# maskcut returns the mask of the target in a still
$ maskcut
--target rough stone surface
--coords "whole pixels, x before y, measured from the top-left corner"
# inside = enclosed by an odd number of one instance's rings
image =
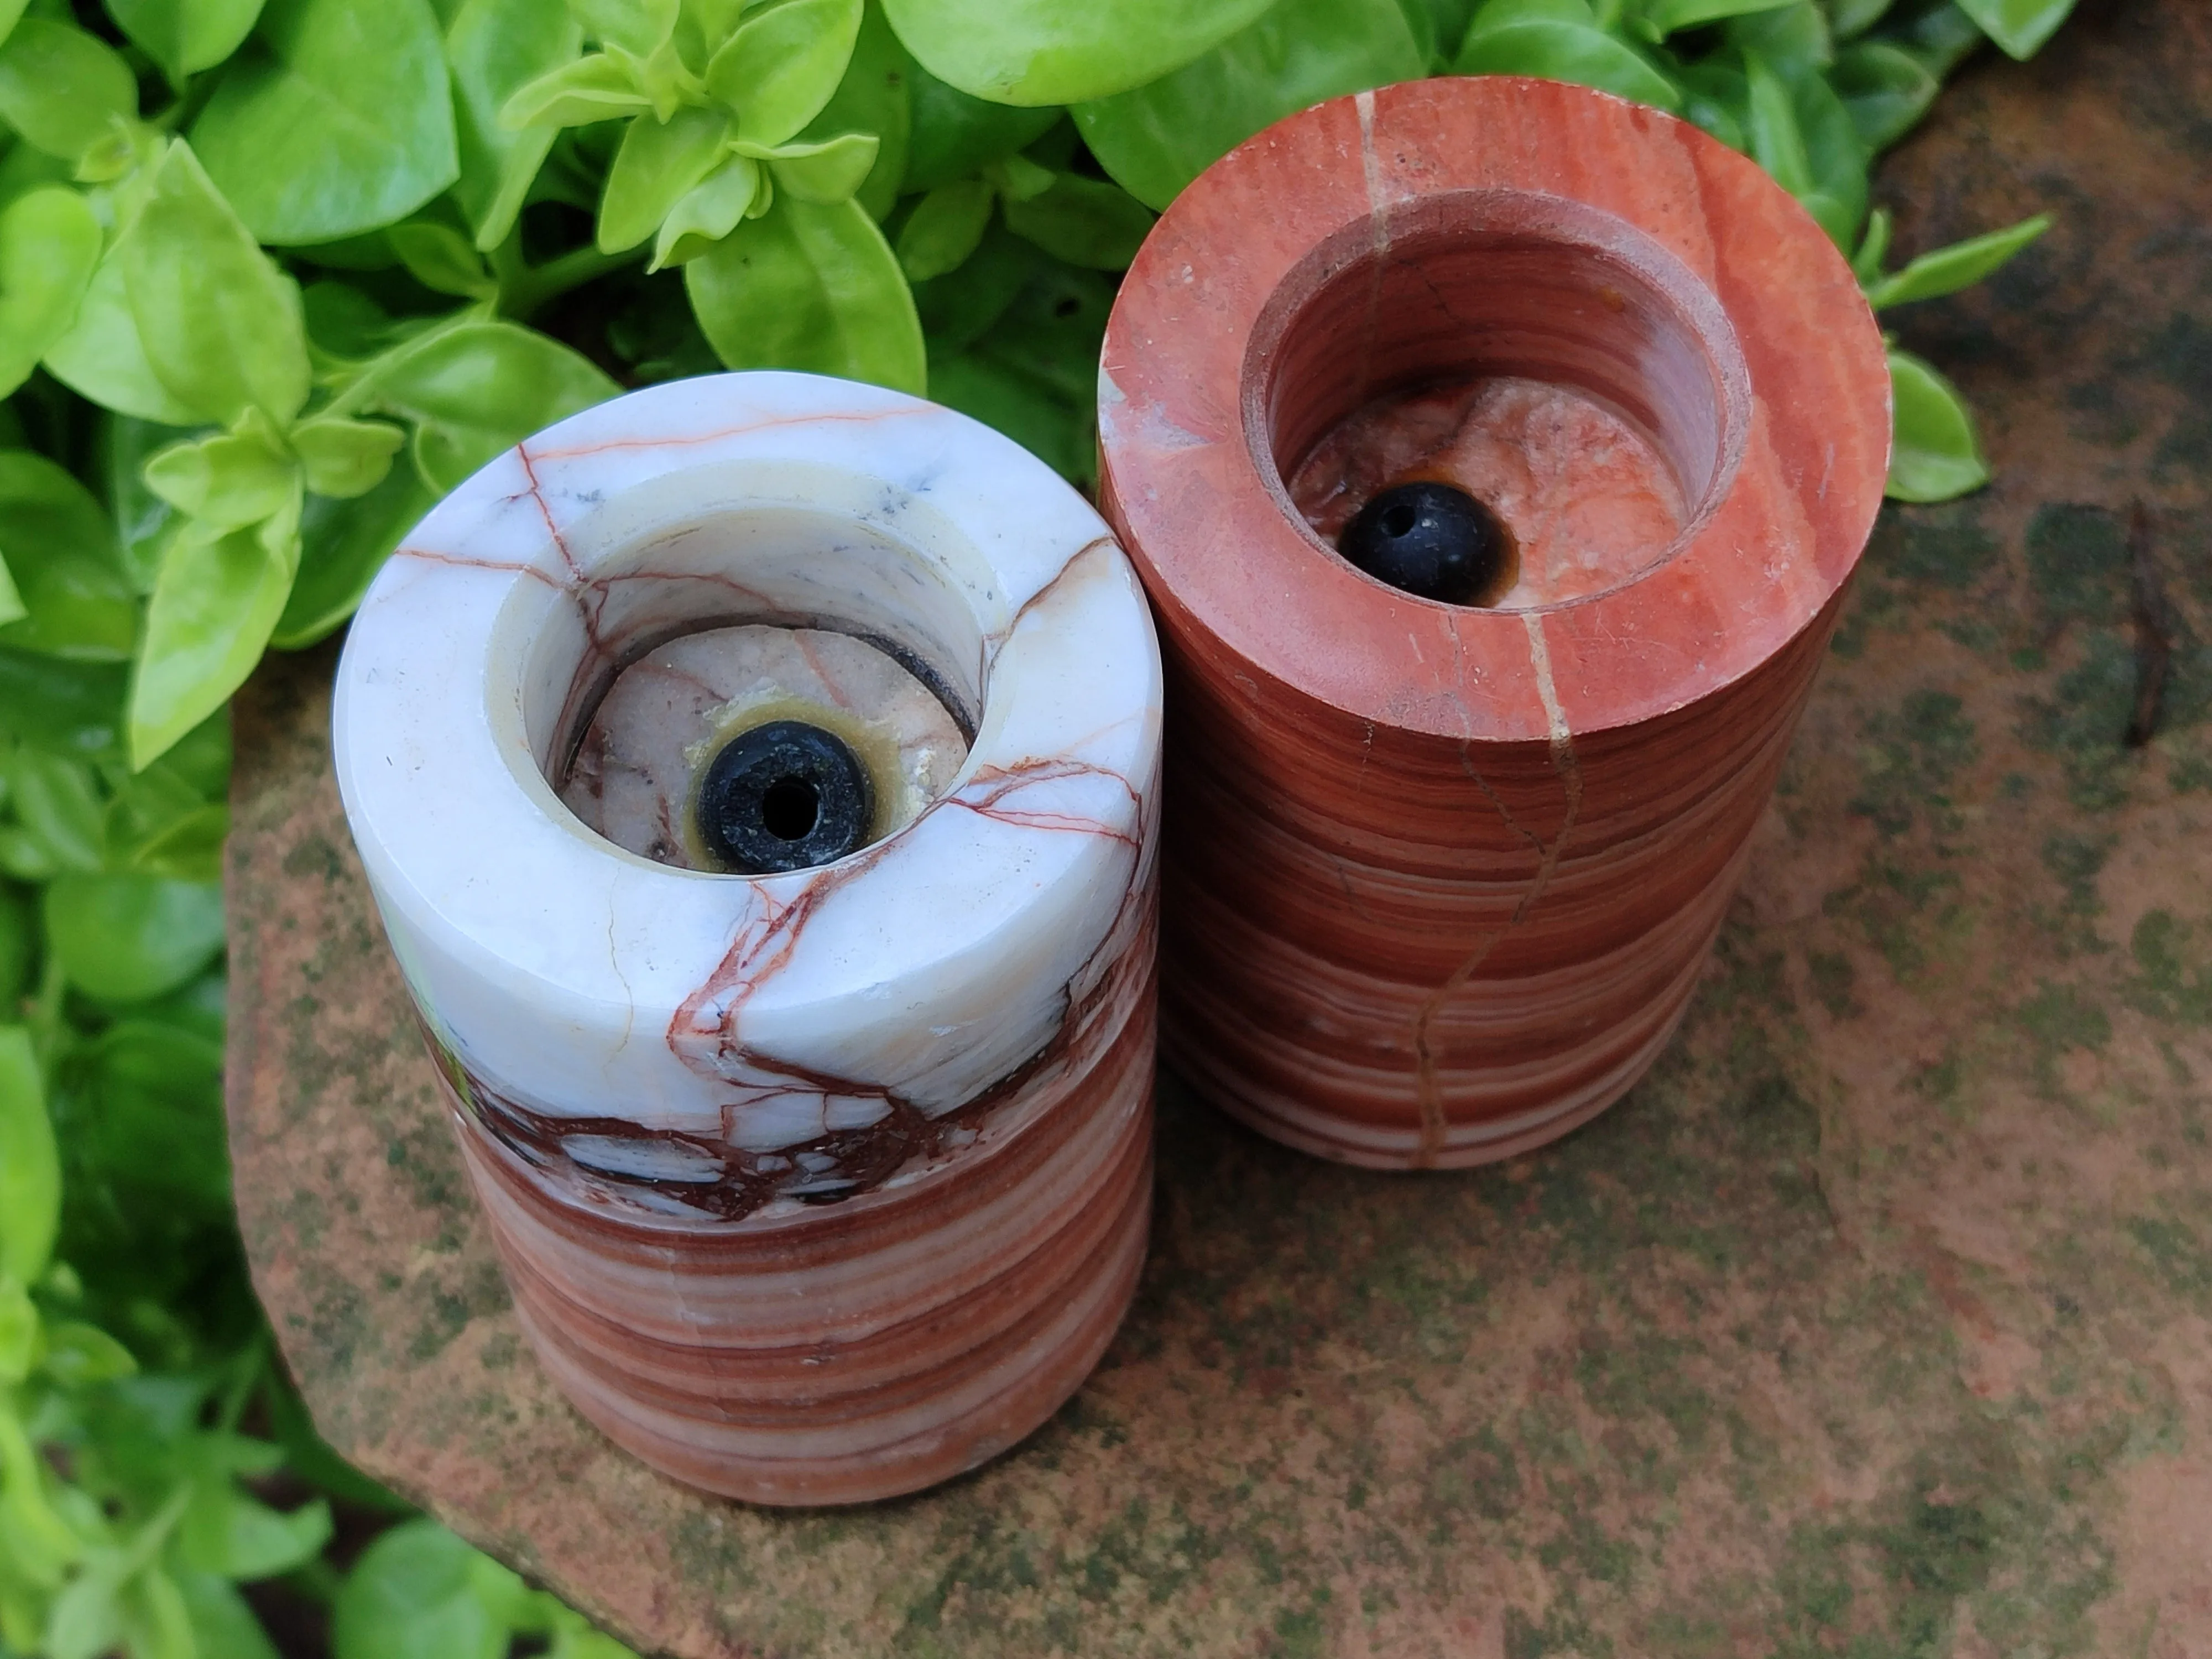
[[[1961,504],[1886,513],[1713,963],[1679,1042],[1628,1099],[1554,1148],[1485,1170],[1414,1177],[1355,1173],[1277,1149],[1164,1091],[1154,1249],[1131,1322],[1077,1400],[1010,1457],[932,1495],[853,1512],[773,1515],[686,1493],[616,1452],[566,1407],[523,1346],[349,848],[326,767],[326,655],[274,664],[240,702],[234,843],[232,1122],[240,1210],[261,1294],[322,1429],[350,1456],[645,1649],[690,1656],[1035,1655],[2092,1654],[2184,1659],[2212,1643],[2212,15],[2194,0],[2142,0],[2084,10],[2036,64],[1978,63],[1884,175],[1906,254],[2050,207],[2058,228],[1985,289],[1894,314],[1904,343],[1945,365],[1980,410],[1997,483]],[[2127,514],[2140,498],[2174,641],[2157,737],[2124,748],[2138,672]]]

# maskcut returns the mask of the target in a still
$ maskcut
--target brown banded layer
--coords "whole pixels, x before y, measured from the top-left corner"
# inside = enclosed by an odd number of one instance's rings
[[[973,1144],[842,1202],[721,1221],[664,1218],[603,1203],[574,1185],[557,1186],[447,1087],[453,1124],[532,1341],[571,1398],[610,1437],[690,1485],[761,1503],[855,1502],[916,1489],[980,1463],[1038,1425],[1097,1362],[1133,1294],[1149,1215],[1153,1028],[1148,936],[1077,1024],[1077,1041],[975,1118]]]

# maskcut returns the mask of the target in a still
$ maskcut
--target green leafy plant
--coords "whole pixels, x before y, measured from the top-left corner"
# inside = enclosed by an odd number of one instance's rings
[[[240,1261],[221,1129],[222,851],[229,758],[225,702],[267,648],[301,649],[340,628],[398,541],[439,496],[521,436],[624,387],[728,366],[809,368],[922,392],[1009,432],[1079,483],[1091,477],[1097,353],[1116,283],[1159,211],[1211,161],[1273,121],[1324,98],[1426,74],[1526,73],[1581,81],[1678,112],[1759,161],[1836,240],[1881,313],[1984,279],[2045,231],[2042,217],[1891,265],[1891,218],[1873,203],[1872,162],[1923,118],[1948,73],[1985,41],[2024,58],[2051,38],[2072,0],[0,0],[0,1651],[73,1659],[272,1655],[255,1606],[277,1594],[322,1608],[337,1659],[502,1655],[520,1638],[567,1659],[617,1659],[623,1650],[349,1468],[318,1440],[273,1358]],[[1971,414],[1936,368],[1894,348],[1894,496],[1934,501],[1988,477]],[[343,1572],[329,1541],[344,1518],[377,1536]]]

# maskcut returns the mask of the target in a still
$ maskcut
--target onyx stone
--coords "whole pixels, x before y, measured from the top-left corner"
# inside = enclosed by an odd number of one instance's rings
[[[1417,597],[1458,605],[1476,602],[1494,586],[1506,563],[1510,534],[1491,510],[1467,491],[1442,482],[1424,479],[1380,490],[1353,517],[1340,538],[1339,550],[1352,562],[1376,579]]]

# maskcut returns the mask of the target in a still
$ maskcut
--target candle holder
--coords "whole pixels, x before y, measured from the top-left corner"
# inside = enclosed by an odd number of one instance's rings
[[[969,1468],[1025,1435],[1069,1396],[1101,1354],[1133,1293],[1149,1213],[1159,665],[1144,597],[1108,529],[1077,494],[1006,438],[917,398],[805,375],[720,375],[633,393],[564,422],[496,459],[432,512],[387,564],[353,623],[336,687],[336,763],[349,822],[448,1095],[449,1115],[530,1340],[563,1391],[610,1437],[681,1481],[764,1504],[838,1504],[911,1491]]]
[[[1221,1106],[1292,1146],[1374,1168],[1456,1166],[1505,1157],[1565,1133],[1626,1091],[1668,1041],[1720,923],[1882,495],[1890,434],[1883,343],[1847,264],[1812,220],[1753,162],[1672,117],[1576,86],[1499,77],[1430,80],[1334,100],[1277,124],[1213,165],[1163,216],[1123,284],[1107,331],[1101,379],[1101,502],[1142,573],[1161,624],[1176,734],[1169,753],[1163,1033],[1170,1060]],[[1511,544],[1498,579],[1467,605],[1415,598],[1355,568],[1331,539],[1366,501],[1399,481],[1443,478],[1502,519]]]

